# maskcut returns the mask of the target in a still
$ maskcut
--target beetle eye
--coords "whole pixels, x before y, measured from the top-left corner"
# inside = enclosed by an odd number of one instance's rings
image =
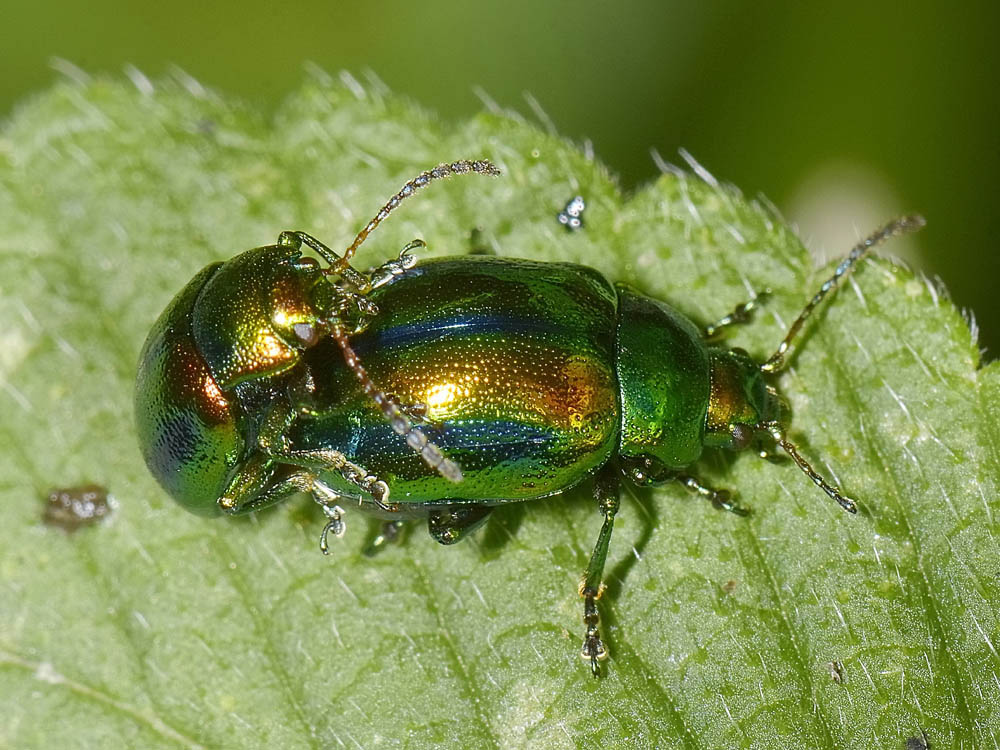
[[[754,435],[754,431],[746,425],[742,424],[735,424],[731,428],[732,449],[738,451],[745,450],[749,445]]]
[[[296,323],[293,327],[293,332],[303,345],[310,347],[316,344],[318,340],[318,333],[316,327],[308,323]]]

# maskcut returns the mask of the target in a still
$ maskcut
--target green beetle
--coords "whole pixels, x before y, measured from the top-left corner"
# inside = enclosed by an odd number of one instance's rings
[[[686,472],[706,447],[783,449],[814,482],[847,511],[856,512],[855,503],[825,481],[786,438],[780,397],[767,378],[782,368],[786,352],[812,311],[877,243],[923,224],[919,216],[894,220],[857,246],[807,305],[774,355],[761,365],[745,352],[712,344],[724,327],[748,320],[756,299],[703,330],[666,304],[579,265],[476,256],[415,262],[411,251],[424,244],[415,240],[395,259],[365,274],[352,269],[349,258],[368,235],[402,200],[433,180],[461,173],[500,174],[488,161],[460,161],[420,174],[392,198],[341,256],[303,232],[282,232],[276,245],[258,248],[205,268],[174,298],[152,329],[140,357],[135,399],[139,441],[149,470],[173,498],[193,512],[239,514],[263,508],[299,491],[311,493],[329,518],[320,540],[326,553],[328,533],[343,534],[341,498],[358,502],[362,510],[386,519],[379,546],[406,520],[424,518],[435,540],[450,545],[476,529],[497,505],[554,496],[590,478],[604,522],[581,586],[586,632],[581,653],[597,677],[607,652],[599,634],[597,604],[623,477],[641,486],[675,479],[724,510],[745,514],[726,491],[709,488]],[[303,254],[303,244],[326,263]]]

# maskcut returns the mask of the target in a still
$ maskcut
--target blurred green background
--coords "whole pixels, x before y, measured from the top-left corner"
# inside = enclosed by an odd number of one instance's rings
[[[996,176],[1000,173],[998,82],[1000,4],[978,0],[954,3],[839,2],[828,7],[786,0],[770,3],[649,0],[613,3],[594,1],[421,2],[285,3],[257,0],[212,2],[130,3],[96,0],[85,3],[7,1],[0,10],[0,117],[9,114],[24,97],[54,80],[52,57],[62,58],[89,72],[121,72],[128,63],[154,78],[176,65],[203,83],[272,109],[301,81],[306,60],[334,73],[344,68],[360,76],[369,68],[391,88],[450,118],[469,116],[483,107],[476,86],[498,104],[538,119],[528,91],[557,130],[576,141],[590,140],[595,151],[629,189],[657,175],[650,149],[679,164],[678,148],[685,148],[719,179],[736,184],[748,195],[764,194],[799,226],[801,236],[820,257],[842,256],[858,236],[900,212],[920,211],[929,219],[928,229],[885,250],[944,280],[958,304],[975,312],[983,346],[1000,351],[1000,304],[992,287],[1000,269]],[[442,160],[470,155],[441,154]]]

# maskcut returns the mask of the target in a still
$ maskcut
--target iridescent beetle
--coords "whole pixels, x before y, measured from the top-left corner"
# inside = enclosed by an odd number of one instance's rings
[[[174,499],[196,514],[236,514],[259,510],[298,492],[310,492],[329,518],[320,540],[325,554],[328,534],[343,534],[341,499],[357,501],[363,511],[386,519],[381,544],[406,520],[426,517],[432,537],[451,545],[479,526],[497,505],[553,496],[591,477],[603,524],[581,585],[586,632],[581,653],[596,676],[607,651],[599,635],[597,605],[623,477],[641,486],[676,480],[722,509],[745,514],[726,491],[706,487],[686,471],[708,446],[766,453],[770,445],[780,447],[815,484],[850,513],[856,504],[819,476],[787,438],[778,393],[766,380],[784,366],[786,353],[812,311],[876,244],[923,224],[919,216],[893,221],[856,246],[805,307],[774,354],[761,365],[743,351],[711,344],[725,327],[746,321],[757,300],[751,300],[703,331],[669,306],[583,266],[495,257],[464,257],[414,262],[414,240],[393,260],[365,274],[348,263],[360,243],[402,200],[437,178],[470,173],[499,175],[489,161],[460,161],[425,172],[401,188],[340,256],[304,232],[282,232],[276,245],[257,248],[205,268],[175,297],[154,325],[141,354],[136,389],[136,419],[142,452],[152,474]],[[324,260],[325,266],[302,252],[304,245]]]

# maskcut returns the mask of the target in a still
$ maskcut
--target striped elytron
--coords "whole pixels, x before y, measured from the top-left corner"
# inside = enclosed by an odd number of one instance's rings
[[[481,524],[496,505],[553,496],[591,477],[603,523],[581,586],[586,630],[582,652],[596,677],[607,651],[599,636],[597,604],[623,478],[645,486],[673,478],[725,510],[744,513],[726,491],[707,488],[686,472],[706,447],[783,449],[812,480],[848,512],[856,505],[815,472],[786,438],[779,397],[767,378],[783,366],[786,352],[812,310],[877,243],[923,223],[917,216],[894,221],[858,245],[807,305],[774,355],[761,365],[744,352],[711,344],[725,327],[748,319],[753,300],[703,331],[667,305],[578,265],[478,256],[416,262],[411,251],[424,243],[415,240],[390,262],[363,274],[348,263],[363,240],[402,200],[435,179],[459,173],[499,174],[491,163],[460,161],[420,174],[391,199],[341,256],[303,232],[282,232],[276,245],[254,249],[201,270],[170,304],[153,327],[141,355],[136,388],[136,415],[140,445],[151,472],[173,498],[193,512],[238,514],[258,510],[298,492],[310,492],[329,518],[320,540],[325,553],[328,533],[343,534],[342,497],[387,520],[378,544],[390,538],[404,520],[426,517],[431,535],[442,544],[455,543]],[[302,254],[304,244],[324,262]]]

